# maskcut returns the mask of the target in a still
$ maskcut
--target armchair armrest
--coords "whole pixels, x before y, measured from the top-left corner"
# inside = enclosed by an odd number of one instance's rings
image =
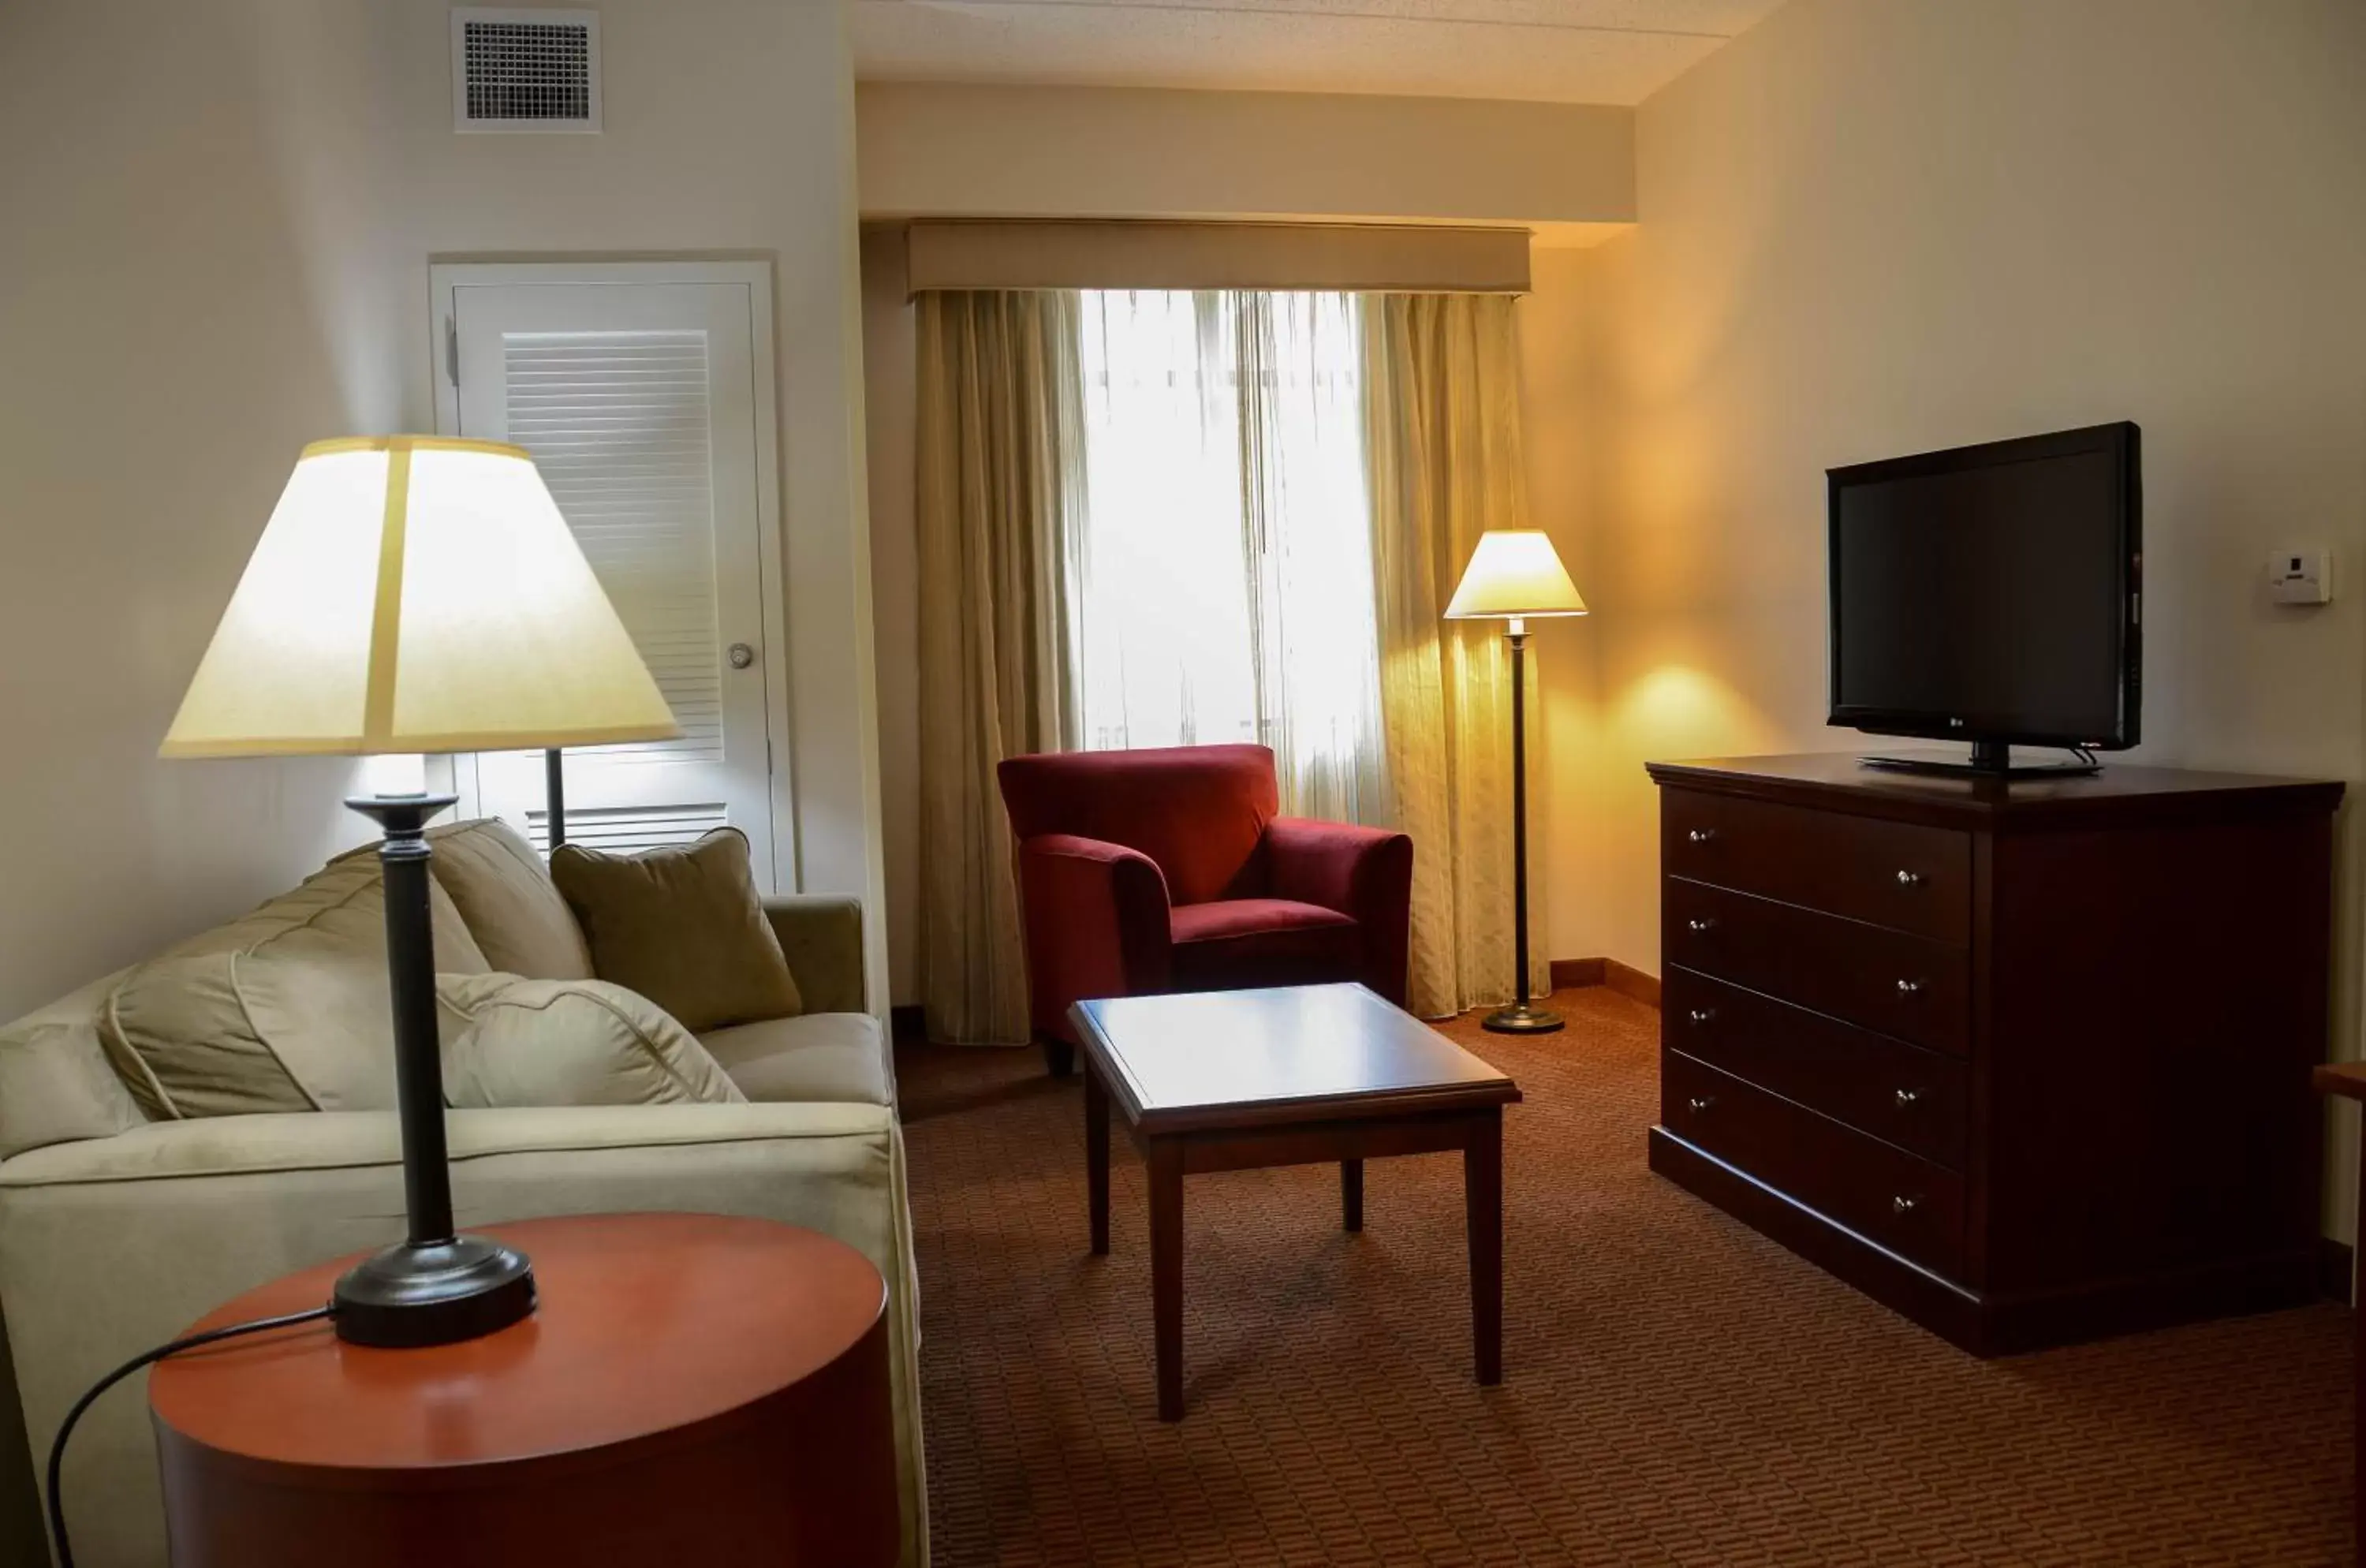
[[[857,898],[834,895],[789,895],[765,898],[762,903],[808,1012],[860,1012],[867,1010],[862,909]]]
[[[1414,845],[1408,835],[1385,829],[1301,818],[1277,818],[1268,824],[1265,840],[1274,896],[1335,910],[1357,919],[1363,939],[1365,984],[1391,1002],[1403,1007],[1405,1000]]]
[[[1072,1040],[1066,1011],[1078,999],[1162,990],[1170,983],[1172,938],[1168,891],[1162,871],[1148,856],[1125,846],[1074,835],[1052,834],[1026,839],[1020,847],[1020,865],[1033,1026],[1040,1033]]]

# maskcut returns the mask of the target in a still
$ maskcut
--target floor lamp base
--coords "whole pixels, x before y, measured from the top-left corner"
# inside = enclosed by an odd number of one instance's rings
[[[1560,1031],[1564,1027],[1564,1020],[1553,1011],[1522,1003],[1507,1006],[1487,1015],[1482,1021],[1482,1027],[1489,1032],[1507,1033],[1543,1033]]]

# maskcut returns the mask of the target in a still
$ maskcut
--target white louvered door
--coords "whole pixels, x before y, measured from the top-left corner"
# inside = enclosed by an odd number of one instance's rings
[[[683,729],[677,740],[574,750],[566,754],[567,837],[592,847],[626,850],[685,841],[727,822],[749,834],[760,884],[775,884],[761,504],[765,493],[758,393],[758,312],[747,282],[531,282],[457,283],[438,299],[449,310],[447,355],[457,360],[448,401],[458,434],[514,443],[529,451]],[[542,752],[483,753],[455,765],[465,795],[472,771],[476,810],[509,818],[540,845],[547,839]]]

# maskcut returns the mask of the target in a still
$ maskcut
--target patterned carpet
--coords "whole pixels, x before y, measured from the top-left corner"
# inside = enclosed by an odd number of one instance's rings
[[[1993,1362],[1970,1359],[1646,1171],[1642,1138],[1655,1108],[1656,1012],[1599,987],[1560,996],[1570,1031],[1529,1042],[1485,1035],[1468,1021],[1450,1032],[1521,1082],[1527,1099],[1506,1117],[1506,1384],[1484,1393],[1470,1382],[1459,1156],[1371,1162],[1363,1235],[1340,1232],[1333,1167],[1189,1178],[1186,1190],[1186,1421],[1155,1420],[1144,1188],[1131,1145],[1116,1134],[1111,1257],[1087,1257],[1079,1088],[1047,1078],[1036,1053],[918,1048],[901,1057],[923,1288],[923,1377],[935,1561],[941,1564],[2265,1564],[2349,1562],[2350,1327],[2334,1304]]]

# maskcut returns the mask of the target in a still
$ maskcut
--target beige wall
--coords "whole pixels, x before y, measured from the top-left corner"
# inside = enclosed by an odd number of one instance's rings
[[[865,224],[861,234],[862,319],[872,549],[874,586],[873,639],[878,673],[885,906],[892,1002],[899,1006],[919,1004],[919,790],[917,525],[915,513],[916,368],[914,309],[907,295],[903,231],[896,224]]]
[[[1797,0],[1645,103],[1639,114],[1639,227],[1577,262],[1597,383],[1569,434],[1605,454],[1588,486],[1588,594],[1598,615],[1600,771],[1554,793],[1556,812],[1596,826],[1592,863],[1561,875],[1594,888],[1607,953],[1657,972],[1654,812],[1645,758],[1858,746],[1856,735],[1825,728],[1823,468],[1835,464],[2125,417],[2144,426],[2146,538],[2145,761],[2337,776],[2366,775],[2366,10],[2339,0]],[[2266,602],[2263,558],[2286,539],[2330,543],[2349,577],[2335,604],[2299,611]],[[2355,1055],[2360,942],[2357,835],[2344,824],[2337,1050]]]
[[[857,93],[862,210],[869,217],[952,216],[1439,220],[1566,228],[1571,243],[1583,243],[1634,216],[1632,111],[1622,107],[1349,96],[930,84],[865,84]]]
[[[0,782],[8,897],[0,900],[0,1018],[11,1017],[187,931],[269,896],[367,828],[338,805],[355,772],[349,763],[161,762],[154,750],[299,447],[309,437],[387,425],[400,410],[399,316],[370,224],[389,175],[376,152],[356,6],[307,7],[264,27],[258,3],[208,8],[23,0],[0,12],[0,723],[11,752]],[[289,75],[289,56],[321,58],[329,69]]]
[[[1538,944],[1549,959],[1600,957],[1611,950],[1607,908],[1593,881],[1605,851],[1606,822],[1590,807],[1604,750],[1599,705],[1600,652],[1606,632],[1596,586],[1598,522],[1593,498],[1604,457],[1594,428],[1595,330],[1588,251],[1538,248],[1532,254],[1531,291],[1518,305],[1529,513],[1533,525],[1546,530],[1592,612],[1583,619],[1535,622],[1531,642],[1544,722],[1543,754],[1531,759],[1532,834],[1539,840]]]

